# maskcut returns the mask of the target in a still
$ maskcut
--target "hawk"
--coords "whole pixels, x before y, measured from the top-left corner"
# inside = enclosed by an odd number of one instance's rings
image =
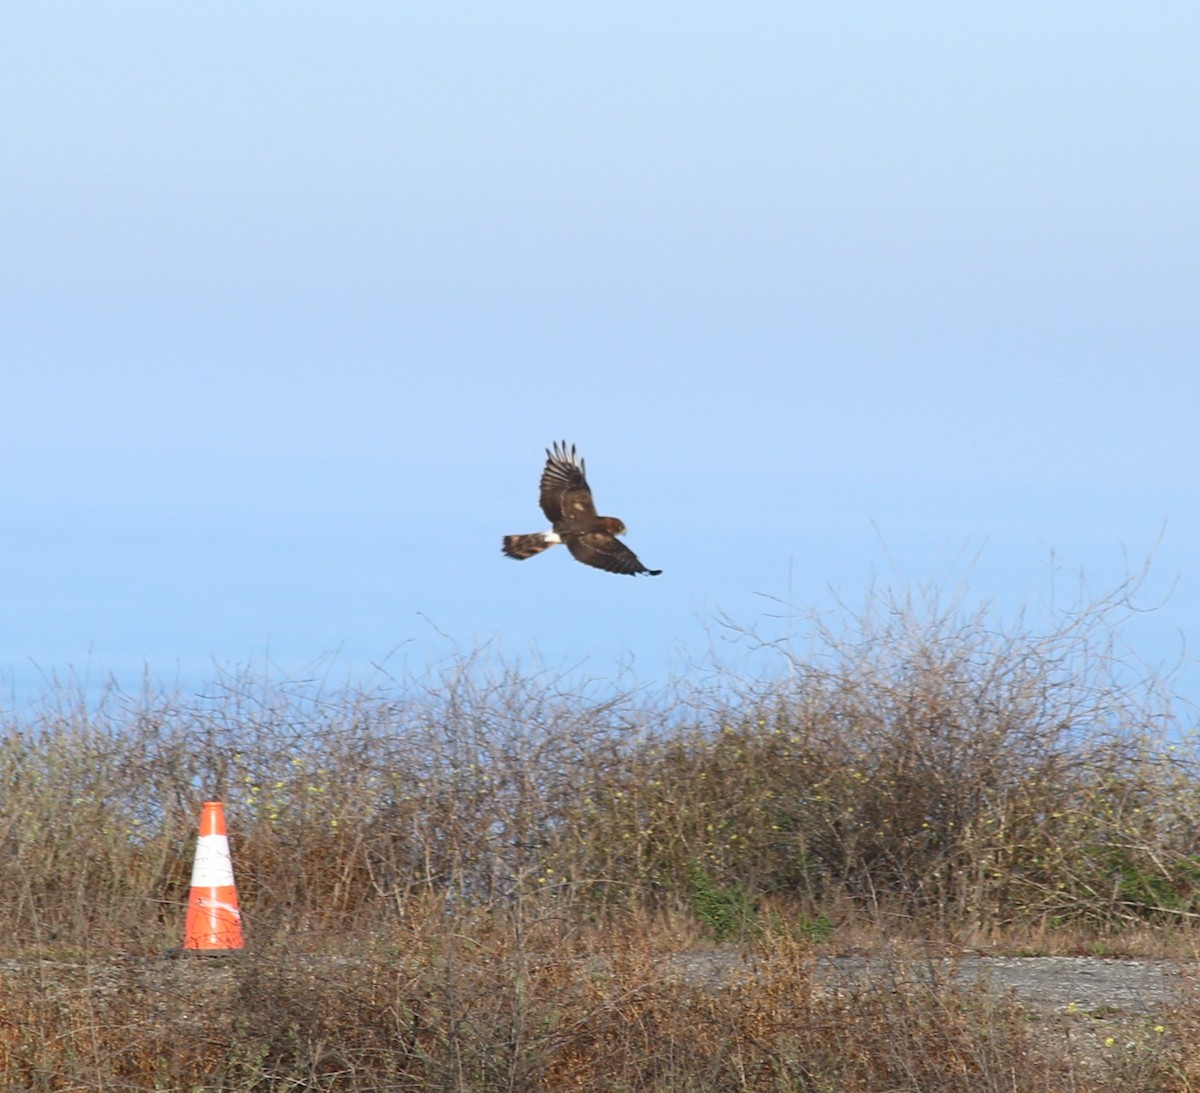
[[[540,481],[539,502],[542,510],[551,523],[551,530],[537,533],[504,536],[502,551],[508,557],[521,561],[560,543],[565,544],[574,558],[582,563],[614,573],[659,575],[662,571],[646,568],[629,548],[615,536],[626,534],[626,528],[619,518],[597,515],[590,489],[586,480],[584,460],[577,455],[575,446],[562,441],[547,450],[547,459]]]

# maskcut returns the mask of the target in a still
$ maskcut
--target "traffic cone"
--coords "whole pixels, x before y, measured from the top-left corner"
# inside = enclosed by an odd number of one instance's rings
[[[194,862],[182,950],[209,955],[230,955],[242,949],[244,944],[239,910],[222,802],[206,802],[203,807]]]

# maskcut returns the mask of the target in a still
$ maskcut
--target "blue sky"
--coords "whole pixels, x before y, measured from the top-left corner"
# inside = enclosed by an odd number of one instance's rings
[[[871,587],[960,589],[1004,614],[1107,592],[1151,559],[1135,616],[1125,632],[1132,654],[1164,668],[1184,656],[1179,687],[1197,697],[1200,590],[1195,421],[1200,400],[1200,141],[1200,9],[1195,5],[987,4],[167,4],[9,4],[0,14],[0,82],[6,167],[0,174],[0,454],[0,692],[18,704],[52,673],[201,688],[218,667],[269,661],[281,673],[403,671],[485,643],[506,655],[651,683],[729,649],[721,615],[750,631],[804,637],[803,613],[860,604]],[[559,550],[520,564],[499,555],[500,535],[543,527],[535,490],[546,444],[563,436],[581,447],[600,509],[625,519],[630,546],[663,577],[630,579],[587,570]]]

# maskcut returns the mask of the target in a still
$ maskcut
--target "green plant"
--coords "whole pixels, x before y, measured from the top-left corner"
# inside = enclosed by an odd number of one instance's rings
[[[695,915],[707,928],[716,941],[739,940],[748,936],[753,930],[756,918],[756,911],[752,897],[739,885],[718,886],[703,866],[694,864],[690,876],[690,904]]]

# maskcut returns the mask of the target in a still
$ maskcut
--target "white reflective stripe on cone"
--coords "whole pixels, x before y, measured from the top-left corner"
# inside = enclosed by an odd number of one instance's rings
[[[231,887],[235,883],[227,836],[221,835],[198,836],[191,883],[192,887]]]

